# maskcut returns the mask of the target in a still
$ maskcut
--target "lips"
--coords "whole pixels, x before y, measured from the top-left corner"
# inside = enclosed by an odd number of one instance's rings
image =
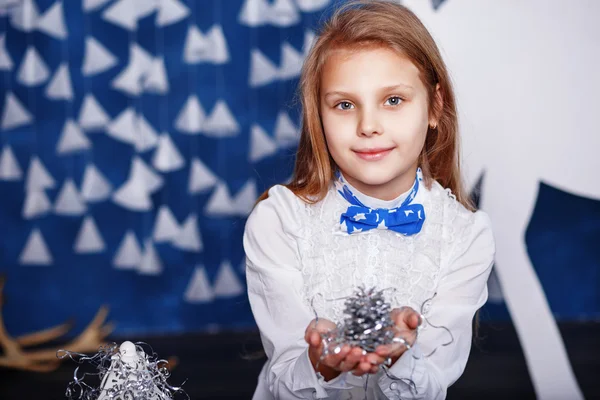
[[[393,147],[389,148],[372,148],[353,150],[356,155],[362,159],[369,161],[377,161],[382,159],[388,155],[393,149]]]

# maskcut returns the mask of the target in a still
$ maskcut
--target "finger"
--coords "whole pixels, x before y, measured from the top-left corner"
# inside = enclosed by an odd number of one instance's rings
[[[361,361],[363,362],[358,363],[357,367],[351,373],[357,376],[361,376],[368,373],[373,369],[373,365],[371,365],[367,362],[365,361]]]
[[[332,368],[339,369],[340,367],[340,363],[344,360],[351,349],[350,346],[345,345],[340,347],[338,352],[336,353],[334,348],[330,353],[323,361],[326,365]]]
[[[342,360],[338,366],[339,370],[343,372],[348,372],[356,369],[359,363],[360,362],[351,362],[346,358],[347,359]]]
[[[365,357],[367,362],[372,366],[376,366],[384,363],[385,359],[385,357],[383,357],[375,353],[370,353]]]
[[[361,361],[361,360],[363,356],[363,351],[361,348],[355,347],[349,352],[344,361],[350,364],[355,364]]]
[[[408,317],[407,320],[407,324],[410,329],[416,329],[420,326],[421,322],[421,318],[419,314],[413,311]]]

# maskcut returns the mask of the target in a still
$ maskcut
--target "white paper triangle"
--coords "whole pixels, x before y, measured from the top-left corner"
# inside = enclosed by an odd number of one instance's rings
[[[9,181],[16,181],[21,180],[23,175],[22,170],[10,146],[4,146],[0,155],[0,180]]]
[[[177,0],[161,0],[159,4],[159,8],[158,13],[156,19],[156,25],[162,27],[169,25],[174,24],[184,19],[190,15],[190,10],[184,4]]]
[[[25,189],[28,191],[38,191],[55,187],[55,182],[53,178],[49,173],[42,163],[40,159],[36,156],[32,156],[29,166],[26,179]]]
[[[304,57],[306,57],[312,48],[316,40],[316,35],[313,31],[309,30],[306,30],[304,35],[303,50]]]
[[[229,137],[236,136],[239,132],[239,127],[233,115],[226,104],[223,100],[219,100],[214,107],[210,116],[206,119],[203,127],[203,131],[207,136],[216,137]]]
[[[82,67],[82,74],[85,76],[92,76],[106,71],[118,64],[118,59],[97,40],[91,36],[85,38],[85,49]]]
[[[201,251],[203,248],[202,238],[198,227],[196,214],[191,213],[181,227],[177,236],[172,240],[172,244],[179,249],[188,251],[197,252]]]
[[[256,184],[253,180],[249,180],[242,188],[238,193],[233,201],[234,207],[237,211],[238,215],[245,216],[249,215],[253,208],[256,201],[258,197],[257,191]]]
[[[299,9],[303,12],[314,12],[324,8],[325,7],[329,4],[331,0],[296,0]]]
[[[189,64],[196,64],[205,61],[209,61],[211,57],[209,49],[210,47],[210,42],[195,25],[190,25],[186,37],[184,48],[184,61]]]
[[[49,77],[50,73],[46,64],[33,46],[29,46],[26,52],[18,72],[17,81],[25,86],[36,86],[46,81]]]
[[[153,160],[153,164],[156,169],[162,172],[171,172],[183,168],[185,164],[185,160],[171,139],[170,135],[167,133],[160,134],[158,146],[154,154]]]
[[[162,273],[163,267],[160,259],[155,249],[151,239],[146,239],[144,243],[144,250],[140,264],[137,269],[138,273],[145,275],[158,275]]]
[[[14,9],[11,14],[11,23],[14,28],[25,32],[29,32],[33,31],[36,27],[37,20],[39,16],[39,12],[37,6],[33,0],[22,0],[21,4]]]
[[[194,194],[202,192],[212,187],[217,184],[218,180],[217,178],[199,158],[194,158],[191,163],[189,182],[188,187],[188,191],[190,194]]]
[[[244,288],[240,282],[240,280],[234,271],[229,261],[223,261],[218,272],[214,285],[213,290],[215,297],[223,297],[221,298],[234,297],[244,293]]]
[[[162,177],[158,174],[143,161],[139,156],[132,157],[132,161],[129,179],[142,182],[145,189],[148,193],[153,193],[161,188],[164,182]]]
[[[145,183],[140,176],[134,178],[130,177],[122,186],[113,193],[112,200],[120,206],[129,210],[141,212],[148,211],[152,208],[152,202]]]
[[[56,214],[68,216],[77,216],[82,215],[87,211],[87,207],[81,196],[78,192],[76,187],[72,179],[67,178],[64,183],[59,193],[54,207],[54,211]]]
[[[159,140],[157,133],[149,122],[141,114],[137,114],[137,128],[136,130],[137,134],[135,144],[134,144],[137,151],[141,153],[149,150],[157,146]]]
[[[236,208],[233,200],[230,195],[227,187],[225,183],[219,183],[210,198],[205,207],[204,211],[205,215],[214,216],[234,216],[238,214],[238,212]]]
[[[207,276],[204,267],[200,265],[195,268],[193,275],[185,291],[185,300],[190,303],[204,303],[214,301],[214,295]]]
[[[290,147],[297,145],[300,135],[299,129],[294,125],[289,116],[286,112],[282,111],[278,115],[276,123],[275,132],[275,139],[279,146],[283,148]]]
[[[102,252],[105,250],[105,244],[93,218],[94,217],[88,216],[84,218],[84,219],[74,245],[74,252],[80,254],[90,254]]]
[[[89,12],[94,11],[100,8],[105,4],[111,1],[112,0],[83,0],[83,9],[85,12]]]
[[[190,95],[176,119],[175,126],[178,131],[189,134],[197,134],[201,132],[203,124],[206,118],[205,112],[201,105],[197,96],[195,95]]]
[[[256,87],[268,84],[278,79],[279,77],[279,70],[272,62],[257,49],[252,49],[251,52],[250,71],[249,76],[249,85],[252,87]]]
[[[81,196],[88,202],[99,202],[109,198],[113,188],[111,184],[98,169],[94,164],[88,164],[85,170],[82,183]]]
[[[162,205],[159,209],[157,214],[154,228],[153,233],[153,238],[155,243],[166,242],[170,241],[176,237],[177,237],[180,232],[180,228],[176,219],[167,205]]]
[[[270,6],[266,0],[245,0],[244,4],[239,14],[238,19],[239,23],[251,27],[258,27],[270,22],[269,17],[271,10]]]
[[[0,37],[0,70],[3,70],[8,71],[12,70],[14,64],[13,63],[12,59],[9,54],[5,44],[6,34],[1,34]]]
[[[262,128],[256,124],[253,124],[251,128],[250,142],[249,151],[249,162],[256,162],[277,152],[278,148],[274,140],[270,138],[266,132]]]
[[[113,121],[109,123],[106,131],[108,135],[119,141],[135,145],[138,137],[136,115],[133,108],[129,107],[120,113]]]
[[[72,100],[74,96],[68,65],[67,63],[62,63],[57,69],[54,76],[51,80],[49,84],[46,89],[46,96],[51,99],[58,100]]]
[[[166,94],[169,90],[169,86],[167,72],[165,67],[164,58],[160,57],[153,60],[147,73],[146,79],[144,81],[143,86],[146,92],[160,94]]]
[[[215,64],[223,64],[228,62],[230,58],[227,44],[221,25],[215,25],[207,32],[206,37],[209,43],[209,45],[207,53],[210,57],[210,61]]]
[[[291,0],[275,0],[275,3],[271,7],[270,14],[269,18],[272,24],[281,27],[287,27],[291,26],[300,22],[300,15],[293,1]]]
[[[133,231],[129,230],[125,234],[113,259],[113,265],[118,269],[137,269],[137,268],[141,262],[142,256],[142,250]]]
[[[151,55],[144,49],[135,43],[130,46],[130,56],[128,64],[116,78],[111,82],[111,86],[116,90],[120,90],[132,96],[136,96],[140,95],[143,89],[143,80],[152,67],[153,59]]]
[[[35,190],[33,191],[27,191],[25,195],[25,199],[22,214],[23,219],[30,219],[46,214],[51,210],[52,206],[50,201],[46,193],[42,190]]]
[[[102,17],[105,20],[118,26],[130,31],[136,30],[137,28],[138,11],[136,7],[136,2],[133,0],[119,0],[103,12]]]
[[[27,125],[33,122],[33,116],[22,104],[16,96],[16,95],[7,90],[6,94],[2,117],[2,131],[10,130],[25,125]]]
[[[57,154],[65,154],[77,152],[91,148],[91,143],[76,123],[69,118],[65,123],[61,136],[57,145]]]
[[[79,115],[79,119],[78,121],[81,128],[87,131],[103,130],[110,121],[110,117],[91,93],[85,96],[83,100]]]
[[[57,39],[66,39],[68,35],[67,28],[65,22],[62,1],[56,1],[37,21],[37,29]]]
[[[150,15],[156,11],[159,7],[160,0],[132,0],[135,4],[136,11],[136,15],[138,20],[146,17]]]
[[[304,60],[303,54],[294,49],[289,43],[285,42],[282,46],[282,61],[281,66],[279,70],[279,77],[284,80],[289,79],[295,78],[300,76],[301,71]]]
[[[25,265],[51,265],[53,262],[53,258],[46,244],[39,228],[34,228],[31,233],[20,255],[19,260],[20,264]]]

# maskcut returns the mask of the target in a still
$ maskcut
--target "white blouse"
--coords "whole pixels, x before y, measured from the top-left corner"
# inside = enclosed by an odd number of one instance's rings
[[[248,218],[244,235],[244,247],[247,258],[247,274],[248,296],[268,360],[261,371],[254,399],[445,399],[447,388],[458,379],[463,372],[470,351],[474,313],[487,301],[487,280],[494,259],[495,245],[488,216],[482,211],[470,212],[459,203],[449,190],[434,182],[429,190],[422,184],[414,201],[423,205],[426,216],[421,232],[412,236],[404,236],[393,231],[375,229],[350,235],[340,230],[340,216],[349,205],[332,184],[326,197],[314,205],[307,204],[282,185],[269,189],[269,197],[258,204]],[[349,296],[361,285],[367,288],[389,289],[384,294],[393,307],[410,306],[426,317],[415,346],[404,353],[386,373],[381,370],[375,375],[369,376],[366,394],[364,388],[367,376],[358,377],[348,372],[328,382],[315,372],[309,359],[304,335],[309,322],[317,315],[337,323],[343,320],[344,301],[338,299]],[[392,201],[383,201],[369,197],[351,188],[356,197],[370,208],[392,208],[398,206],[409,193],[404,194]],[[451,334],[440,326],[448,328]]]

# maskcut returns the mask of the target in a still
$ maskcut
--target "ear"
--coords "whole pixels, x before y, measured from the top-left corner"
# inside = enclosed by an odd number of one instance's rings
[[[443,95],[439,83],[435,87],[434,98],[432,104],[432,109],[430,113],[429,122],[429,126],[437,126],[442,113],[443,108],[444,104]]]

